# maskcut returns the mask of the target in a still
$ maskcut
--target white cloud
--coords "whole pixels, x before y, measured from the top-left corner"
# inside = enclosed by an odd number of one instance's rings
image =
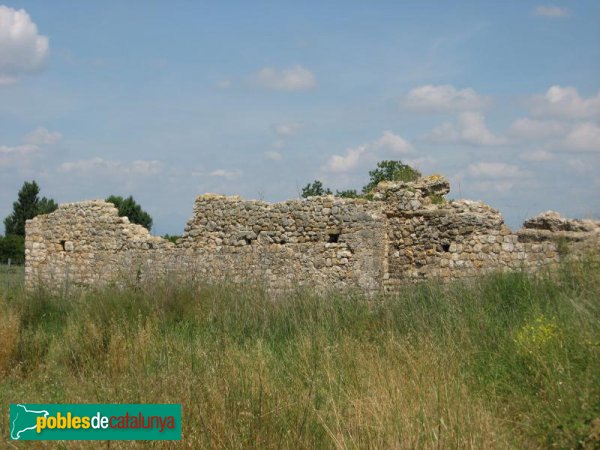
[[[62,138],[62,134],[55,132],[50,132],[44,128],[39,128],[26,135],[23,139],[24,144],[14,146],[0,145],[0,167],[4,167],[16,165],[25,165],[30,164],[34,155],[41,156],[43,146],[55,143]]]
[[[476,182],[469,185],[476,191],[485,192],[496,192],[502,194],[506,194],[512,190],[517,183],[512,180],[508,180],[500,179],[500,180]]]
[[[408,142],[398,135],[389,130],[385,130],[383,134],[374,144],[375,149],[381,149],[379,148],[387,149],[391,150],[397,153],[404,153],[408,152],[412,150],[412,146]]]
[[[362,155],[366,153],[368,148],[367,146],[361,146],[356,148],[347,148],[344,156],[338,155],[332,155],[329,159],[325,168],[327,170],[333,172],[346,172],[351,170],[355,168],[358,164]]]
[[[114,160],[106,160],[99,157],[95,157],[90,159],[67,162],[62,163],[58,169],[59,172],[68,173],[76,173],[83,174],[96,173],[100,172],[121,175],[137,175],[146,176],[155,175],[161,172],[163,165],[160,161],[152,160],[137,160],[128,163]]]
[[[590,164],[585,162],[580,159],[571,159],[567,161],[567,165],[575,171],[580,173],[584,173],[589,172],[592,170],[592,166],[590,166]]]
[[[51,132],[47,129],[42,127],[38,127],[38,128],[26,135],[23,139],[25,143],[37,145],[49,145],[54,144],[60,141],[63,137],[60,132]]]
[[[546,139],[560,136],[565,134],[566,130],[565,124],[552,120],[539,120],[527,118],[519,118],[510,126],[509,134],[513,137],[526,140],[535,140]]]
[[[155,175],[161,172],[164,164],[159,161],[155,160],[135,160],[128,165],[126,164],[122,166],[124,169],[136,174],[145,175]]]
[[[31,157],[39,151],[39,146],[28,144],[23,145],[13,146],[0,145],[0,167],[20,166],[29,164]]]
[[[241,175],[241,171],[239,170],[232,170],[219,169],[212,171],[207,175],[214,177],[220,177],[228,179],[232,179],[237,178]]]
[[[291,68],[279,70],[268,67],[261,69],[254,77],[256,84],[264,88],[282,91],[300,91],[313,89],[316,85],[316,80],[314,74],[309,70],[299,65],[297,65]]]
[[[522,178],[530,176],[528,172],[521,170],[518,166],[499,162],[480,162],[478,163],[470,164],[467,170],[468,174],[474,178],[488,178],[499,179]]]
[[[430,156],[424,156],[417,158],[411,159],[407,159],[403,160],[405,164],[407,164],[412,167],[417,169],[422,172],[424,167],[430,168],[437,164],[437,160]]]
[[[0,145],[0,154],[22,154],[31,153],[35,151],[39,150],[39,146],[26,144],[27,145],[11,146]]]
[[[281,140],[276,140],[272,145],[273,148],[278,149],[282,149],[286,146],[285,141]]]
[[[16,10],[0,4],[0,85],[14,83],[23,75],[39,71],[44,65],[49,53],[48,37],[38,34],[37,26],[31,19],[28,13],[24,9]]]
[[[589,98],[582,98],[575,87],[563,87],[555,85],[548,89],[546,93],[542,96],[536,96],[531,101],[531,114],[537,117],[550,117],[570,119],[586,118],[600,116],[600,92]]]
[[[460,113],[456,124],[448,123],[443,123],[432,130],[425,138],[430,141],[445,144],[465,144],[483,146],[487,146],[500,145],[506,143],[505,139],[495,135],[491,132],[487,128],[483,114],[473,111]]]
[[[520,159],[527,161],[538,162],[548,161],[554,159],[554,155],[548,151],[541,149],[531,151],[522,153],[519,155]]]
[[[458,183],[465,179],[465,184],[470,190],[487,193],[493,192],[501,194],[507,194],[516,186],[522,185],[527,182],[532,176],[531,172],[523,170],[515,164],[511,164],[500,162],[491,162],[483,161],[481,162],[469,164],[466,170],[459,172],[455,178]]]
[[[533,13],[534,15],[542,17],[559,18],[568,16],[570,13],[569,9],[556,6],[548,5],[539,5],[534,9]]]
[[[277,135],[282,136],[291,136],[297,134],[301,126],[299,123],[293,122],[288,123],[284,123],[278,124],[273,126],[273,130]]]
[[[590,152],[600,152],[600,127],[594,123],[590,122],[586,122],[577,125],[570,131],[564,141],[564,145],[570,150]]]
[[[425,112],[439,112],[454,111],[477,110],[485,108],[489,103],[489,99],[476,93],[472,88],[467,88],[460,90],[451,85],[425,85],[413,89],[407,95],[403,102],[404,106],[410,109]]]
[[[379,139],[371,143],[354,148],[347,148],[344,155],[331,155],[323,169],[330,172],[347,172],[357,167],[363,158],[372,156],[376,153],[399,154],[404,154],[412,151],[412,146],[401,137],[386,129]]]
[[[281,153],[276,151],[268,151],[264,152],[264,157],[267,159],[275,161],[279,161],[283,159],[283,157]]]

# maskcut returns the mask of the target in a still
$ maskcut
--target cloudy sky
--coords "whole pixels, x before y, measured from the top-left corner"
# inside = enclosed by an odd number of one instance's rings
[[[481,199],[502,210],[509,225],[516,227],[526,217],[551,208],[569,216],[600,217],[600,4],[597,0],[515,1],[264,2],[120,1],[0,1],[0,219],[9,214],[22,182],[34,179],[42,186],[42,194],[63,202],[132,194],[154,218],[156,233],[181,233],[196,196],[207,191],[275,201],[296,197],[305,183],[318,178],[334,189],[359,188],[367,182],[368,172],[380,159],[399,159],[417,166],[424,174],[443,173],[452,181],[451,198]]]

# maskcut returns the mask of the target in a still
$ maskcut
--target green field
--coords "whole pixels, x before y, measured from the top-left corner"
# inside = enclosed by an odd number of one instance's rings
[[[9,266],[5,264],[0,264],[0,295],[6,297],[10,294],[15,295],[23,290],[24,268],[22,265],[13,265]]]
[[[405,288],[401,293],[370,298],[348,292],[319,295],[302,290],[274,299],[254,287],[215,285],[182,286],[166,281],[124,290],[113,288],[61,297],[42,291],[26,294],[16,273],[9,284],[0,270],[0,400],[5,409],[0,424],[4,448],[99,448],[99,443],[33,444],[8,441],[8,403],[156,403],[183,403],[183,443],[104,442],[100,448],[474,448],[598,448],[600,444],[600,258],[590,256],[582,262],[565,264],[549,275],[502,274],[444,285],[433,282]]]

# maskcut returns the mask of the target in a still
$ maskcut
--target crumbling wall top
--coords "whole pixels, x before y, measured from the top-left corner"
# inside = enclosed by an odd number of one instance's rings
[[[519,238],[523,241],[537,241],[563,239],[570,241],[600,241],[600,221],[581,219],[576,219],[564,218],[558,212],[552,211],[546,211],[535,216],[525,221],[522,228],[518,231]]]
[[[585,232],[600,232],[600,221],[581,219],[575,219],[565,218],[560,215],[560,213],[553,211],[546,211],[526,220],[523,225],[525,229],[532,229],[547,230],[555,232],[560,231]]]
[[[145,227],[131,222],[127,217],[120,217],[114,204],[101,200],[90,200],[81,202],[61,204],[54,212],[36,217],[26,222],[26,233],[31,243],[42,233],[45,240],[74,249],[83,245],[87,248],[99,248],[106,249],[113,248],[117,250],[123,248],[123,241],[134,247],[143,247],[151,245],[153,248],[174,246],[174,244],[160,237],[152,235]]]
[[[447,279],[474,275],[488,271],[539,267],[559,261],[559,239],[565,237],[578,248],[587,246],[589,236],[600,244],[600,222],[562,218],[558,213],[547,212],[526,221],[525,227],[515,234],[505,224],[499,211],[480,201],[444,199],[451,189],[448,180],[439,174],[409,182],[381,182],[370,197],[354,199],[325,196],[294,199],[276,203],[208,193],[198,196],[182,237],[176,244],[150,234],[148,230],[120,216],[114,204],[99,200],[63,204],[53,213],[36,217],[26,222],[26,281],[31,287],[35,282],[90,284],[112,281],[123,276],[132,282],[139,282],[143,277],[163,276],[168,273],[205,279],[262,280],[273,286],[303,284],[319,287],[357,286],[369,292],[395,288],[403,283],[437,276]]]
[[[411,182],[397,181],[383,181],[378,184],[374,191],[374,198],[377,199],[382,200],[387,198],[391,192],[405,191],[420,192],[422,196],[440,195],[441,196],[448,194],[450,190],[450,185],[448,180],[442,175],[433,175],[429,176],[423,177]]]

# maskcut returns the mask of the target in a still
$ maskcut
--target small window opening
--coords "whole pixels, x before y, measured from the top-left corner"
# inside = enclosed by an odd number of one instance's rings
[[[248,238],[244,238],[246,243],[246,245],[251,245],[252,240]]]
[[[338,233],[333,233],[328,235],[328,242],[331,243],[338,243],[340,234]]]
[[[444,243],[440,246],[442,246],[442,250],[445,252],[449,252],[450,246],[450,244],[448,243]]]
[[[60,245],[62,246],[62,250],[64,251],[66,250],[65,248],[66,240],[60,240]]]

